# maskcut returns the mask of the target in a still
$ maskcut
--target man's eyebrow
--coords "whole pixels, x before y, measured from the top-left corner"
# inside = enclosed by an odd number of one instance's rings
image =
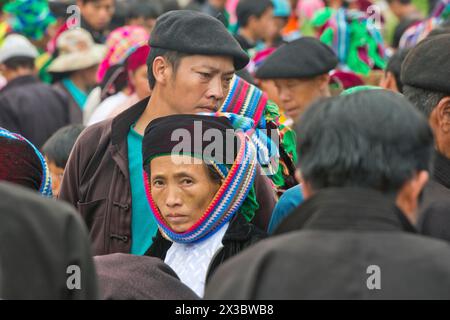
[[[217,68],[207,65],[202,64],[204,65],[198,65],[200,66],[193,67],[193,69],[202,68],[210,69],[208,70],[216,74],[221,72],[221,70]],[[233,70],[230,70],[222,73],[225,75],[231,75],[235,73],[235,72],[234,68]]]

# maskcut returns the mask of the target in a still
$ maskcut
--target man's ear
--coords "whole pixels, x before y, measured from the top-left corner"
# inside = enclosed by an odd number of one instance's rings
[[[321,91],[330,89],[329,88],[330,76],[327,74],[322,74],[324,75],[317,76],[316,80],[317,80],[318,87],[319,87]]]
[[[154,59],[152,66],[152,69],[154,77],[157,83],[164,85],[167,84],[168,79],[170,79],[172,69],[170,64],[164,57],[160,56],[159,56]]]
[[[418,209],[419,203],[419,197],[425,186],[429,180],[429,173],[426,171],[419,171],[401,187],[397,194],[396,200],[396,204],[410,221],[415,224],[417,220]]]
[[[314,192],[310,184],[304,180],[302,175],[299,169],[296,169],[295,173],[295,177],[297,181],[301,186],[304,199],[307,199],[311,197],[314,193]]]
[[[438,126],[441,132],[448,134],[450,133],[450,96],[447,96],[442,99],[439,102],[435,109],[436,109],[437,123]]]

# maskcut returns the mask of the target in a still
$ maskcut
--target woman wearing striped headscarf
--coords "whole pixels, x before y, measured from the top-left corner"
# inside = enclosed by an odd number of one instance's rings
[[[156,119],[148,125],[143,142],[144,178],[148,202],[159,231],[146,255],[159,257],[175,271],[180,279],[184,283],[201,297],[207,280],[220,264],[262,238],[266,235],[250,223],[258,206],[253,185],[258,161],[254,145],[243,131],[235,131],[227,118],[201,115],[176,115]],[[179,133],[183,135],[183,149],[179,149]],[[215,138],[211,144],[211,134]]]
[[[42,155],[32,143],[22,136],[2,128],[0,128],[0,181],[8,181],[35,190],[48,197],[52,196],[51,178],[46,161]]]

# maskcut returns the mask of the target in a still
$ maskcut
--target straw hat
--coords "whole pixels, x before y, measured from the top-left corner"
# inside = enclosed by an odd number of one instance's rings
[[[57,47],[59,54],[57,58],[49,65],[48,70],[50,72],[66,72],[79,70],[91,67],[100,63],[106,53],[106,47],[103,45],[95,44],[93,39],[89,32],[80,28],[75,28],[77,29],[68,30],[62,33],[57,40]]]

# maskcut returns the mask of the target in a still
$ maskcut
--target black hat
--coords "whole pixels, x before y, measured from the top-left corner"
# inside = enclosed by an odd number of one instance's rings
[[[443,34],[427,38],[422,41],[409,52],[402,66],[401,79],[404,85],[409,85],[418,88],[450,94],[450,83],[449,79],[450,71],[450,60],[448,54],[450,51],[450,34]]]
[[[338,60],[331,48],[321,42],[317,39],[310,37],[304,37],[282,46],[271,55],[267,59],[256,72],[256,77],[262,79],[291,78],[309,78],[324,74],[336,67]]]
[[[249,61],[247,54],[242,49],[239,44],[219,20],[203,13],[187,10],[177,10],[167,12],[158,18],[150,37],[149,46],[156,48],[161,48],[190,54],[211,55],[231,56],[234,60],[234,66],[236,70],[244,68]]]
[[[156,156],[171,154],[182,154],[186,152],[192,155],[203,155],[203,151],[211,144],[211,140],[203,137],[211,128],[215,131],[214,139],[218,139],[217,135],[221,136],[219,140],[214,140],[215,143],[222,143],[221,148],[216,149],[212,160],[217,163],[233,163],[240,145],[236,135],[235,136],[233,127],[230,122],[226,117],[219,117],[204,115],[173,115],[158,118],[150,122],[145,131],[142,148],[144,167],[148,164],[150,160]],[[179,133],[186,133],[186,136],[181,137],[177,135],[176,130],[183,130]],[[177,147],[183,146],[185,149],[181,153]]]

